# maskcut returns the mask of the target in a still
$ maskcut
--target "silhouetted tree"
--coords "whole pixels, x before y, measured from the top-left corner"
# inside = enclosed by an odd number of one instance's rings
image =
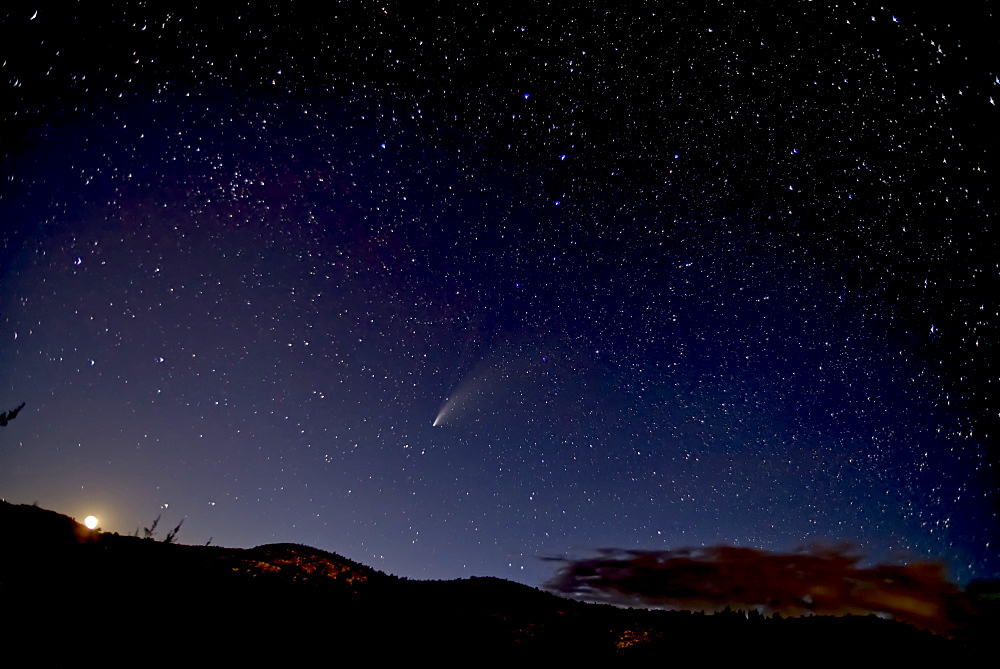
[[[14,409],[7,412],[0,412],[0,426],[7,426],[9,421],[14,419],[20,411],[25,406],[25,402],[23,402]]]
[[[144,538],[146,539],[150,539],[154,538],[156,528],[162,516],[158,515],[152,523],[150,527],[143,528]]]
[[[169,532],[164,540],[165,543],[173,543],[185,519],[182,519],[174,529]]]

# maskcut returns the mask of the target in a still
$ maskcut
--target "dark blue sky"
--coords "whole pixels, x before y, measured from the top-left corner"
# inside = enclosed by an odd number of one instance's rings
[[[165,526],[185,518],[181,541],[242,546],[289,540],[333,551],[392,573],[421,578],[497,575],[537,585],[551,570],[536,557],[603,547],[666,549],[724,543],[787,551],[811,542],[852,541],[874,557],[943,558],[957,580],[998,577],[995,431],[996,249],[990,234],[998,81],[987,9],[928,15],[878,6],[786,1],[766,10],[739,3],[680,3],[633,12],[554,2],[530,15],[454,6],[364,3],[211,9],[180,3],[113,3],[98,13],[68,1],[6,11],[3,20],[3,180],[0,208],[0,409],[26,408],[0,434],[0,495],[77,516],[98,515],[105,530],[130,532],[162,514]]]

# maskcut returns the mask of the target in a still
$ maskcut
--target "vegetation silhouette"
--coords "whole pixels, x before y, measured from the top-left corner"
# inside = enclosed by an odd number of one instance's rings
[[[9,421],[13,420],[24,407],[26,403],[22,401],[20,405],[10,411],[0,412],[0,427],[4,427],[8,425]]]
[[[143,527],[143,538],[149,540],[155,539],[156,529],[163,514],[159,514],[154,520],[149,527]],[[176,527],[167,534],[163,541],[165,543],[174,543],[183,523],[185,519],[182,518]],[[131,536],[136,537],[140,536],[138,527]]]

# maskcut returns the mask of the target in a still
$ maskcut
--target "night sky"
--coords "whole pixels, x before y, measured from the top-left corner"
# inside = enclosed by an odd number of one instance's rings
[[[1000,577],[996,371],[997,277],[995,162],[1000,92],[997,27],[985,2],[955,3],[921,14],[908,2],[662,2],[628,10],[617,3],[531,3],[529,11],[472,2],[198,3],[152,1],[15,3],[0,13],[0,411],[26,405],[0,432],[0,496],[76,516],[97,515],[104,530],[131,533],[161,515],[163,533],[184,519],[180,542],[236,546],[291,541],[329,550],[394,574],[421,579],[493,575],[537,585],[553,572],[538,556],[585,554],[599,546],[659,550],[728,544],[774,551],[847,540],[875,559],[941,558],[956,581]]]

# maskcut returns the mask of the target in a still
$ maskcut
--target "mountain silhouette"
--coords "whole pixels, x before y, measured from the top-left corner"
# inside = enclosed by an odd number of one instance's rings
[[[7,626],[8,652],[45,664],[74,662],[94,655],[105,665],[172,664],[182,661],[262,664],[300,660],[332,662],[426,658],[467,662],[521,659],[598,662],[741,660],[751,657],[788,661],[821,655],[844,663],[883,657],[896,663],[910,659],[954,661],[974,652],[980,641],[974,637],[944,638],[899,622],[868,616],[785,618],[730,611],[715,614],[623,608],[568,599],[513,582],[491,577],[441,581],[416,581],[389,575],[334,553],[295,544],[270,544],[247,549],[184,545],[91,530],[64,515],[33,506],[0,503],[3,542],[0,546],[0,590],[11,623]],[[995,614],[981,629],[995,628]]]

